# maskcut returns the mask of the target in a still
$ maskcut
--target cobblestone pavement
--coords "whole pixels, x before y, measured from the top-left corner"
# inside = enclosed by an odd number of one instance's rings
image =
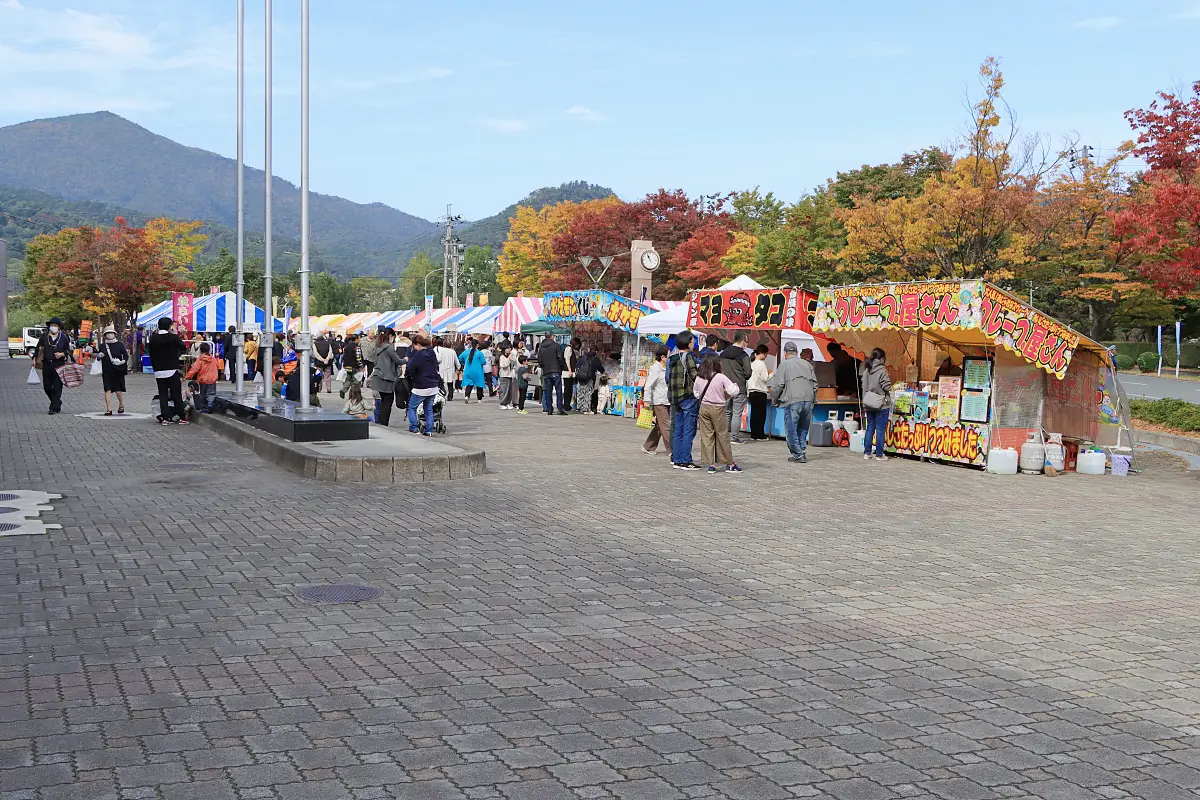
[[[1200,590],[1197,586],[1199,485],[1194,478],[1008,478],[904,461],[868,465],[842,451],[816,451],[808,465],[788,465],[780,443],[739,447],[744,476],[682,474],[639,452],[641,433],[626,421],[590,417],[550,418],[453,403],[446,414],[452,437],[484,445],[493,474],[468,481],[381,488],[303,482],[204,430],[72,417],[102,406],[95,382],[67,394],[64,415],[49,418],[40,389],[24,386],[25,362],[0,363],[0,487],[45,489],[66,495],[43,520],[65,526],[47,536],[0,539],[0,800],[498,798],[513,800],[573,798],[946,798],[1195,798],[1200,789]],[[356,580],[387,590],[382,600],[356,605],[310,605],[295,597],[298,586]],[[147,410],[150,381],[133,378],[131,410]]]

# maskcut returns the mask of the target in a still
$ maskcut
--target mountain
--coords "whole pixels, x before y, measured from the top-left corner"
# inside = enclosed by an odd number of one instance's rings
[[[557,187],[547,187],[535,190],[522,200],[512,205],[495,215],[465,224],[457,233],[461,241],[469,244],[488,245],[498,252],[502,247],[509,229],[510,219],[515,215],[518,206],[530,206],[535,210],[565,201],[579,202],[610,197],[615,194],[611,189],[583,181],[574,181],[564,183]]]
[[[107,111],[27,122],[0,128],[0,185],[43,192],[67,200],[92,202],[135,210],[143,215],[203,220],[236,229],[236,161],[214,153],[181,145]],[[310,196],[314,269],[323,268],[344,275],[397,275],[421,240],[437,234],[437,224],[378,203],[364,204],[313,192]],[[299,237],[299,189],[277,176],[273,184],[273,216],[276,235],[295,240]],[[247,231],[263,230],[265,174],[260,170],[244,169]]]

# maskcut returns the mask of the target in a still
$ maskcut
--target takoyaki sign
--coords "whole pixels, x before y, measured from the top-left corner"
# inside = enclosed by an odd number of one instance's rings
[[[949,281],[846,286],[822,289],[819,295],[813,329],[818,332],[865,331],[899,328],[903,329],[978,330],[987,338],[1061,379],[1065,374],[1080,337],[1067,327],[995,287],[980,280]]]
[[[811,332],[811,310],[808,302],[816,299],[812,294],[798,289],[722,290],[698,290],[693,292],[689,300],[688,327],[695,329],[798,329]]]

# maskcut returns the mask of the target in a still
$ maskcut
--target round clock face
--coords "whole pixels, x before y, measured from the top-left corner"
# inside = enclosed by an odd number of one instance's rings
[[[648,250],[643,252],[641,259],[641,263],[644,269],[651,272],[655,271],[660,265],[660,255],[654,250]]]

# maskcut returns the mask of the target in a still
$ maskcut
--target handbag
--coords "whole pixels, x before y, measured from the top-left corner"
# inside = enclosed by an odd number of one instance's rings
[[[639,428],[646,429],[652,429],[654,425],[654,415],[652,406],[640,402],[635,425]]]
[[[887,395],[877,392],[873,390],[869,390],[863,394],[863,405],[868,409],[877,411],[883,409],[887,404]]]
[[[56,371],[64,386],[68,388],[77,388],[83,384],[85,375],[83,367],[76,363],[68,363],[61,366],[57,367]]]
[[[89,374],[94,375],[98,375],[102,374],[103,369],[101,363],[99,359],[94,359],[90,369]]]

